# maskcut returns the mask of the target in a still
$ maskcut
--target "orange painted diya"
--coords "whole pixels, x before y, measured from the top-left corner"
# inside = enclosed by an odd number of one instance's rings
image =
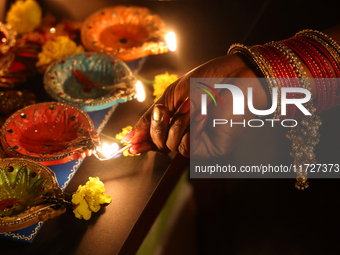
[[[102,9],[96,12],[86,19],[81,30],[81,38],[84,45],[89,51],[101,52],[115,56],[127,62],[150,55],[155,55],[168,52],[168,47],[165,38],[166,33],[165,28],[165,24],[159,15],[155,14],[145,7],[127,6],[117,6]]]

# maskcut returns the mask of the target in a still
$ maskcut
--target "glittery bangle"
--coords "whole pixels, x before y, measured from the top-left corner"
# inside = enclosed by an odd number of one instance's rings
[[[323,111],[332,108],[333,102],[334,104],[335,94],[335,82],[333,78],[333,73],[327,61],[328,61],[332,60],[328,58],[328,56],[327,52],[323,52],[322,49],[316,47],[317,45],[305,38],[296,36],[294,39],[300,42],[310,53],[313,57],[314,61],[318,64],[320,69],[323,68],[323,74],[326,79],[322,79],[323,83],[326,85],[324,93],[327,94],[327,99],[324,106]],[[333,69],[335,68],[332,65]]]
[[[288,76],[281,64],[281,59],[275,57],[265,46],[257,45],[252,47],[265,57],[267,61],[270,65],[272,70],[273,70],[275,78],[277,78],[277,83],[279,87],[290,87],[290,82],[286,79],[281,79]],[[291,119],[289,118],[293,118],[294,113],[292,105],[288,105],[287,107],[287,111],[286,118]],[[288,94],[288,98],[292,98],[292,94]],[[282,115],[280,119],[284,119]]]
[[[330,73],[329,69],[327,70],[326,64],[321,60],[314,64],[312,56],[320,56],[320,53],[313,49],[308,44],[307,49],[301,48],[301,43],[297,42],[270,42],[263,46],[258,45],[251,47],[244,46],[240,44],[233,44],[227,54],[239,53],[243,54],[253,62],[256,67],[267,80],[268,98],[272,98],[272,88],[282,86],[293,86],[305,88],[311,91],[311,87],[306,74],[301,63],[295,54],[292,49],[299,55],[301,59],[307,61],[312,73],[317,77],[322,77]],[[319,135],[318,130],[321,123],[320,117],[315,114],[316,110],[311,99],[303,105],[312,115],[304,116],[301,120],[299,125],[293,128],[288,132],[287,137],[293,142],[291,155],[294,159],[294,164],[305,168],[305,164],[315,164],[316,162],[314,151],[314,147],[319,141]],[[306,189],[309,185],[307,179],[307,172],[304,168],[302,171],[297,171],[297,180],[295,186],[299,189]],[[281,118],[280,114],[281,106],[277,106],[279,110],[274,113],[274,118]],[[277,80],[285,77],[289,78],[288,82]],[[295,113],[290,112],[288,116],[295,116]],[[281,93],[278,101],[281,102]],[[326,86],[325,90],[329,89]]]
[[[304,116],[300,122],[301,124],[296,127],[291,129],[286,136],[292,141],[292,150],[291,155],[294,159],[294,166],[305,166],[304,164],[316,163],[314,152],[314,147],[319,141],[319,137],[318,130],[321,123],[320,117],[314,114],[316,110],[313,105],[312,99],[305,104],[305,106],[312,115],[310,116]],[[282,54],[293,68],[296,74],[299,79],[300,86],[311,91],[311,87],[306,74],[301,63],[298,59],[294,52],[288,47],[284,44],[280,42],[270,42],[266,45],[272,46]],[[301,190],[305,189],[309,186],[307,176],[307,171],[303,171],[297,172],[297,176],[296,180],[295,187]],[[314,130],[312,132],[308,130]]]
[[[293,42],[287,40],[283,41],[283,42],[286,46],[291,48],[305,63],[311,72],[314,78],[316,78],[315,81],[317,88],[317,94],[318,98],[316,107],[318,111],[322,110],[325,104],[327,97],[325,93],[324,92],[322,81],[317,78],[323,78],[319,76],[321,76],[321,72],[318,68],[318,67],[309,54],[304,51],[304,49],[299,47],[299,45]]]
[[[309,35],[311,34],[316,36],[326,43],[326,45],[328,45],[334,49],[338,56],[340,56],[340,47],[338,43],[330,37],[327,35],[321,32],[316,30],[306,29],[307,30],[303,30],[297,33],[296,35]],[[339,105],[340,101],[340,96],[339,98],[340,93],[339,91],[340,87],[339,85],[338,90],[338,96],[336,100],[336,105]],[[339,57],[337,57],[338,67],[340,62]]]
[[[294,70],[296,74],[296,77],[299,78],[300,86],[310,91],[311,91],[311,87],[307,76],[301,63],[291,49],[285,45],[279,42],[275,42],[273,41],[266,44],[273,47],[279,51],[284,56],[286,60]]]
[[[302,37],[306,40],[307,40],[323,53],[331,64],[337,78],[340,78],[340,56],[339,54],[328,42],[321,39],[317,36],[314,34],[306,32],[302,33],[299,33],[298,36]],[[332,108],[340,104],[340,87],[339,80],[335,78],[335,88],[337,89],[337,93],[332,93],[334,96],[334,100],[331,105],[330,108]]]
[[[274,73],[266,59],[255,49],[250,47],[245,46],[241,44],[234,44],[228,49],[228,54],[231,54],[240,53],[244,55],[253,62],[256,67],[261,73],[265,79],[267,84],[267,86],[265,86],[265,90],[267,95],[267,99],[270,103],[269,106],[271,103],[271,99],[273,95],[271,90],[275,87],[278,87],[277,81],[276,81]],[[276,110],[273,115],[274,120],[275,119],[280,119],[281,106],[280,102],[281,100],[281,96],[280,89],[278,89],[278,106]]]
[[[339,44],[330,37],[325,34],[321,32],[316,30],[306,29],[307,30],[303,30],[297,33],[296,35],[304,35],[313,34],[320,38],[321,39],[326,42],[333,47],[335,51],[337,51],[338,54],[340,54],[340,48]]]
[[[272,69],[278,69],[278,72],[276,73],[276,77],[281,79],[278,79],[278,81],[281,82],[281,87],[300,87],[299,81],[293,67],[282,53],[282,52],[273,46],[268,44],[259,47],[263,50],[263,54],[267,54],[267,57],[271,59]],[[288,105],[288,110],[286,118],[289,119],[294,119],[300,112],[296,106],[292,105]],[[287,98],[300,98],[302,94],[298,93],[289,93]]]
[[[340,56],[335,52],[333,48],[328,45],[330,44],[328,44],[312,34],[307,35],[309,36],[299,36],[299,37],[309,43],[324,55],[331,65],[334,70],[336,77],[340,77],[340,68],[339,70],[340,64]]]
[[[290,84],[287,86],[292,87],[300,87],[300,84],[298,78],[297,80],[297,75],[293,67],[287,60],[283,54],[277,49],[271,45],[266,44],[265,46],[269,51],[273,53],[273,55],[279,62],[281,66],[285,71],[285,75],[283,77],[287,78],[289,79],[284,79]],[[295,105],[291,105],[293,110],[292,111],[292,116],[291,118],[293,119],[299,115],[301,115],[301,113],[297,108]],[[293,98],[300,98],[303,96],[299,93],[292,93]]]

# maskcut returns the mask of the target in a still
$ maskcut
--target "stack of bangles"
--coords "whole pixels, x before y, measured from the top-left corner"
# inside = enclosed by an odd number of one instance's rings
[[[273,94],[273,88],[277,88],[278,98],[278,106],[273,116],[274,119],[293,119],[302,114],[295,105],[287,106],[287,111],[285,116],[281,116],[281,101],[280,88],[287,87],[297,87],[307,89],[311,92],[311,87],[300,60],[304,62],[309,69],[314,79],[317,90],[316,103],[311,99],[304,106],[312,115],[303,116],[300,123],[303,125],[297,125],[288,132],[287,136],[292,142],[292,150],[291,155],[294,159],[295,169],[299,169],[297,172],[297,180],[295,186],[302,190],[308,187],[307,174],[306,169],[300,170],[300,166],[305,167],[305,164],[316,164],[316,158],[313,150],[320,140],[319,129],[321,122],[320,118],[316,114],[339,105],[340,99],[340,92],[338,80],[335,78],[340,78],[340,46],[332,39],[326,35],[316,30],[304,30],[299,32],[293,37],[286,40],[248,47],[240,44],[235,44],[230,47],[228,54],[241,53],[250,59],[266,80],[265,88],[268,100],[268,105],[271,105],[271,101]],[[288,93],[287,98],[302,98],[301,93]]]

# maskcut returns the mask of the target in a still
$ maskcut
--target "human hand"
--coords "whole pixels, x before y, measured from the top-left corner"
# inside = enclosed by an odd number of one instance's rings
[[[171,151],[178,152],[186,157],[215,157],[223,155],[231,151],[235,145],[240,135],[247,129],[242,126],[231,128],[227,126],[216,126],[212,132],[206,123],[214,118],[217,112],[223,115],[227,119],[232,117],[235,122],[239,119],[250,119],[255,116],[247,110],[244,116],[232,116],[232,96],[229,90],[217,90],[223,103],[223,108],[210,107],[211,99],[208,97],[208,115],[200,115],[201,101],[201,90],[192,90],[190,96],[190,78],[221,78],[221,81],[227,78],[256,78],[256,75],[250,66],[238,55],[229,55],[212,60],[193,70],[169,86],[164,92],[160,99],[151,106],[143,115],[132,130],[124,137],[122,141],[134,144],[130,149],[130,153],[135,154],[150,150],[155,150],[165,153]],[[260,83],[255,79],[251,79],[253,83],[241,84],[239,80],[235,80],[237,86],[246,94],[247,87],[253,87],[254,95],[254,106],[258,109],[264,109],[268,106],[265,92]],[[190,146],[190,135],[191,137],[191,149]]]

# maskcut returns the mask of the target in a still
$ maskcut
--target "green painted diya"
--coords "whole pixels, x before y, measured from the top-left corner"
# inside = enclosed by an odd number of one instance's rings
[[[0,161],[0,232],[6,232],[18,230],[29,226],[39,221],[45,221],[64,213],[66,209],[63,202],[63,193],[59,186],[55,175],[50,169],[39,163],[33,161],[21,159],[15,159],[9,158]]]

